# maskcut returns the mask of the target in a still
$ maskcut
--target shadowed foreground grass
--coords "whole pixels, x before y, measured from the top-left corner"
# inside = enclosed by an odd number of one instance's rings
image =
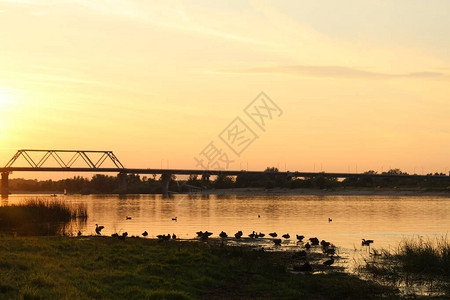
[[[398,249],[390,252],[385,250],[381,251],[383,255],[379,257],[375,257],[371,260],[367,261],[362,270],[367,272],[375,278],[383,280],[390,283],[395,286],[399,286],[403,285],[410,286],[422,286],[422,290],[426,292],[437,293],[450,297],[450,243],[447,237],[439,237],[435,239],[428,239],[424,240],[419,238],[406,239],[400,243]]]
[[[169,241],[165,242],[135,238],[121,240],[104,237],[71,238],[65,237],[15,237],[5,236],[0,238],[0,299],[7,299],[196,299],[376,299],[384,295],[393,296],[393,290],[364,281],[352,276],[340,273],[324,274],[292,274],[287,271],[285,263],[279,263],[277,256],[272,253],[250,250],[246,248],[213,246],[196,242]]]

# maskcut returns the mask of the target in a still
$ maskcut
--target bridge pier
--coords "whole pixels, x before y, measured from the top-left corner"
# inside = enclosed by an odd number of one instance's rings
[[[2,172],[1,179],[1,197],[3,198],[7,198],[9,194],[9,181],[8,183],[9,172]]]
[[[171,174],[165,173],[161,175],[162,190],[162,194],[164,198],[168,198],[169,196],[169,186],[171,179]]]
[[[127,188],[127,174],[125,173],[120,173],[118,174],[119,184],[119,193],[122,194],[126,194],[128,189]]]

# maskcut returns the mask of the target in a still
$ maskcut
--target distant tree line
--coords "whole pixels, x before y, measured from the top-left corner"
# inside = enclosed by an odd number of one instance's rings
[[[300,178],[288,178],[285,174],[281,174],[277,168],[267,167],[264,174],[243,173],[235,177],[222,175],[216,176],[210,181],[191,174],[187,180],[176,182],[176,177],[172,174],[172,180],[169,187],[169,191],[182,192],[190,191],[194,188],[200,189],[257,188],[263,188],[267,189],[278,188],[300,188],[323,189],[348,188],[374,188],[378,187],[389,188],[428,188],[447,189],[450,185],[450,181],[441,181],[400,177],[394,178],[362,177],[339,180],[337,178],[329,177],[320,174],[314,177]],[[46,180],[42,181],[21,179],[10,179],[10,192],[20,191],[29,192],[62,192],[86,194],[99,193],[118,193],[123,191],[123,184],[126,180],[126,193],[146,194],[161,193],[161,178],[155,174],[149,177],[131,174],[123,178],[119,175],[115,176],[96,174],[90,179],[78,176],[72,178],[60,180]],[[380,174],[403,175],[410,175],[398,169],[392,169]],[[428,176],[446,176],[442,173],[428,174]],[[364,173],[375,175],[379,173],[371,170]]]

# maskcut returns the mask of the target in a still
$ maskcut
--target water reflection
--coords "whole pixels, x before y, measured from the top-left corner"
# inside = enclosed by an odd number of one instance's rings
[[[85,224],[70,223],[75,232],[80,230],[85,234],[93,234],[96,223],[106,226],[102,233],[109,235],[113,233],[126,231],[131,235],[139,235],[145,230],[149,232],[149,237],[155,237],[159,234],[175,233],[181,238],[194,238],[198,230],[208,230],[216,236],[223,230],[231,235],[241,229],[245,236],[253,231],[267,233],[275,231],[280,234],[289,233],[293,236],[300,233],[308,237],[316,236],[348,249],[361,249],[361,238],[375,239],[374,248],[394,246],[403,236],[429,236],[447,233],[450,223],[450,199],[442,197],[363,196],[307,196],[303,195],[291,196],[204,195],[176,195],[164,200],[160,195],[80,195],[60,196],[56,199],[72,204],[86,204],[89,218]],[[1,205],[17,203],[25,199],[36,196],[28,195],[11,195],[8,200],[2,199]],[[132,220],[126,220],[126,216],[131,216]],[[332,218],[333,222],[328,222],[328,218]],[[177,221],[172,221],[175,216]]]

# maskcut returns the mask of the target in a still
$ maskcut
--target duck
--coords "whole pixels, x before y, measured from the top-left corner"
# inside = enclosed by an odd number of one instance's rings
[[[98,226],[98,224],[96,224],[96,227],[95,232],[99,235],[101,235],[101,230],[104,229],[104,226]]]
[[[311,245],[319,245],[319,241],[317,237],[312,238],[308,239],[311,241]]]
[[[203,236],[203,232],[202,231],[198,231],[197,233],[196,231],[197,237],[202,237]]]
[[[213,233],[206,231],[201,235],[202,240],[203,239],[208,239]]]
[[[118,233],[114,233],[110,236],[114,237],[118,237],[119,236]]]
[[[283,238],[288,239],[290,238],[290,236],[287,232],[287,234],[282,235]]]
[[[148,236],[148,232],[146,231],[145,230],[142,234],[142,236],[147,237]]]
[[[270,236],[274,238],[277,237],[277,233],[275,232],[271,233],[269,233],[269,237]]]
[[[331,222],[334,221],[330,218],[328,218],[328,222]]]
[[[258,237],[262,238],[266,235],[265,234],[260,232],[258,235]]]
[[[173,238],[175,240],[177,237],[173,232],[172,236],[172,240]]]
[[[171,219],[174,221],[177,221],[177,217],[175,217]]]
[[[242,231],[237,231],[239,232],[235,233],[235,235],[234,235],[236,239],[240,239],[242,237],[243,233]]]
[[[77,235],[78,237],[82,235],[82,232],[80,231],[78,231]]]
[[[332,244],[329,242],[325,242],[327,241],[323,240],[319,243],[323,246],[321,247],[327,248]]]
[[[306,250],[307,249],[310,249],[311,247],[311,246],[308,241],[305,245]]]
[[[334,258],[332,256],[330,259],[322,263],[327,266],[331,266],[334,262]]]
[[[228,236],[223,230],[219,235],[219,237],[223,238],[227,238]]]
[[[302,235],[296,235],[297,240],[300,242],[302,242],[304,238],[304,236]]]
[[[248,235],[249,237],[253,239],[256,238],[256,233],[254,230],[252,233]]]
[[[375,241],[372,240],[368,240],[362,239],[362,246],[371,246],[369,245]]]
[[[131,220],[132,218],[133,217],[127,216],[126,215],[126,220]]]

